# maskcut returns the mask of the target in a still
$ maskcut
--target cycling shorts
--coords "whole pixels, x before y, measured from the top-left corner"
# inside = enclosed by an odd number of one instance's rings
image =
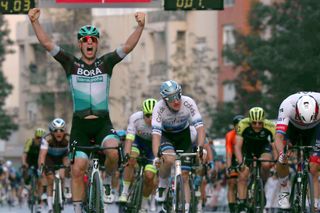
[[[160,148],[163,153],[167,150],[182,150],[185,152],[189,153],[193,152],[192,144],[191,139],[190,133],[190,129],[188,126],[187,128],[180,132],[176,133],[167,133],[169,132],[162,131],[161,143]],[[186,158],[182,158],[181,163],[181,169],[184,170],[190,171],[191,170],[191,166],[193,163],[193,159],[188,157]]]

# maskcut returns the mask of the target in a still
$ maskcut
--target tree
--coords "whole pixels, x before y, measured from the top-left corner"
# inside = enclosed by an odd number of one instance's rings
[[[17,125],[13,122],[13,120],[6,112],[4,108],[5,102],[6,97],[10,94],[13,88],[7,81],[4,75],[3,76],[2,63],[3,63],[5,59],[5,55],[14,52],[9,48],[13,43],[13,41],[8,36],[10,31],[9,31],[7,23],[3,16],[0,16],[0,119],[0,139],[8,140],[9,137],[13,131],[17,129]]]
[[[224,54],[229,60],[233,62],[236,68],[240,69],[240,75],[235,81],[237,96],[235,102],[235,106],[240,106],[244,103],[249,106],[259,105],[265,108],[268,112],[268,116],[272,118],[276,117],[278,108],[283,99],[293,93],[300,91],[319,91],[318,87],[320,82],[320,77],[317,70],[320,66],[320,48],[317,47],[320,41],[320,37],[317,32],[320,30],[320,23],[317,21],[320,17],[320,3],[316,0],[286,0],[273,3],[272,5],[265,5],[257,1],[253,1],[251,10],[249,16],[250,33],[245,35],[240,32],[236,32],[236,43],[234,47],[225,48]]]

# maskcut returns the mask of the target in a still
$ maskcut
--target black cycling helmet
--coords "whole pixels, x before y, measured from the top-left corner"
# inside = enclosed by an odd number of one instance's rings
[[[233,125],[237,125],[243,118],[244,120],[244,116],[242,115],[236,115],[235,117],[234,115],[233,121]]]

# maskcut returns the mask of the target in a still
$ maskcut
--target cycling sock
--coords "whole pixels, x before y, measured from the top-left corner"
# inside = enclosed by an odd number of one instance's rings
[[[161,177],[159,177],[159,187],[162,188],[167,188],[168,184],[169,180],[168,182],[168,178],[165,178],[165,179]]]
[[[148,209],[148,201],[149,197],[147,197],[143,196],[141,207],[143,209]]]
[[[185,203],[185,212],[189,212],[190,204],[189,203]]]
[[[286,176],[282,178],[279,177],[279,182],[282,188],[285,187],[287,187],[287,183],[288,183],[289,176]]]
[[[128,191],[130,186],[130,182],[128,181],[123,181],[123,188],[122,193],[128,194]]]
[[[52,203],[53,197],[49,196],[48,195],[47,201],[48,205],[48,209],[51,210],[52,208]]]
[[[73,201],[74,211],[76,213],[82,213],[82,201]]]

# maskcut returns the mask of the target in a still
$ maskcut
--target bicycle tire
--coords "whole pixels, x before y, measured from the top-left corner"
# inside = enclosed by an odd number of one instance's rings
[[[35,203],[36,201],[35,190],[36,184],[36,180],[35,176],[31,176],[31,188],[29,196],[31,196],[28,199],[28,205],[31,212],[31,213],[35,213],[36,211],[36,207]]]
[[[263,183],[261,179],[259,179],[255,181],[254,193],[253,212],[258,213],[263,213],[264,209],[265,201],[265,196],[264,192]]]
[[[314,204],[314,189],[313,184],[312,177],[310,173],[306,173],[308,174],[304,174],[303,178],[302,187],[302,206],[303,212],[314,213],[315,213]]]
[[[248,208],[248,212],[250,213],[254,213],[254,193],[255,183],[253,179],[251,178],[248,185],[247,190],[247,201],[246,201]]]
[[[198,200],[195,193],[194,181],[192,177],[190,175],[189,179],[190,193],[191,200],[190,201],[190,212],[193,213],[197,213]]]
[[[102,198],[101,194],[103,194],[103,190],[102,190],[100,177],[98,172],[94,172],[93,177],[92,184],[89,190],[89,207],[88,212],[91,213],[104,213]]]
[[[128,196],[128,200],[126,204],[126,212],[129,213],[137,213],[141,207],[142,199],[142,192],[143,182],[143,178],[139,177],[137,181],[135,181],[131,187]]]
[[[54,180],[54,193],[53,212],[56,213],[60,213],[62,209],[60,203],[60,192],[61,194],[60,190],[61,190],[59,186],[60,184],[60,180],[56,178]]]
[[[301,200],[303,199],[300,199],[301,194],[302,190],[301,184],[302,183],[298,182],[298,175],[295,175],[292,182],[290,197],[289,199],[291,208],[291,212],[294,213],[298,213],[302,212],[302,207]]]
[[[175,212],[178,213],[185,213],[185,200],[184,189],[184,185],[183,180],[181,175],[178,175],[176,178],[175,198],[174,200],[175,208]]]

